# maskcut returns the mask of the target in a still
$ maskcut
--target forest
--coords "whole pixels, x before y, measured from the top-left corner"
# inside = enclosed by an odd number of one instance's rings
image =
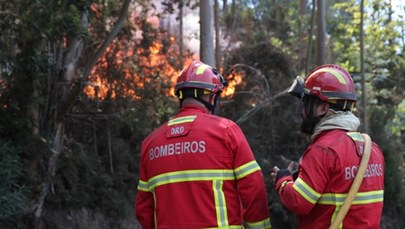
[[[381,229],[405,228],[405,90],[405,4],[399,1],[385,0],[191,0],[0,0],[0,145],[0,228],[66,229],[140,228],[134,216],[134,206],[139,174],[140,144],[145,137],[177,112],[179,104],[174,94],[174,85],[181,69],[195,59],[200,59],[216,67],[230,84],[223,94],[217,115],[228,118],[239,124],[247,138],[265,178],[272,226],[277,229],[297,228],[296,217],[281,204],[269,176],[273,165],[286,166],[288,162],[298,160],[310,142],[309,137],[300,133],[299,101],[285,92],[297,75],[304,77],[312,68],[324,63],[340,64],[350,72],[355,82],[358,101],[355,112],[361,121],[360,131],[368,133],[381,148],[385,158],[385,176],[384,205]],[[212,23],[207,37],[205,32],[207,22]]]

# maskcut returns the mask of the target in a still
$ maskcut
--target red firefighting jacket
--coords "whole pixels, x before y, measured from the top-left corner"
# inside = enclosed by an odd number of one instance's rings
[[[141,148],[140,177],[135,207],[135,214],[143,229],[156,228],[184,229],[201,228],[244,228],[267,228],[271,228],[269,216],[268,204],[262,171],[255,159],[246,139],[241,130],[235,123],[227,119],[210,114],[202,108],[188,106],[181,109],[178,114],[156,130],[143,141]]]
[[[308,148],[305,152],[300,163],[298,178],[293,182],[291,176],[283,177],[277,181],[276,188],[284,205],[290,210],[298,215],[300,229],[319,229],[328,228],[336,216],[338,211],[345,199],[354,179],[361,157],[364,145],[364,141],[360,134],[356,132],[347,132],[343,130],[329,130],[321,133]],[[350,229],[356,229],[363,228],[372,229],[379,228],[383,206],[384,172],[384,159],[380,148],[374,143],[372,143],[372,150],[368,165],[360,188],[347,214],[339,228]]]

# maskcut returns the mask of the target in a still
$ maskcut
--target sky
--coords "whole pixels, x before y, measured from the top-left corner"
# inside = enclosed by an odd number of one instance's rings
[[[391,5],[392,5],[395,12],[395,13],[396,16],[400,15],[404,16],[404,10],[405,2],[404,4],[403,0],[391,0]]]

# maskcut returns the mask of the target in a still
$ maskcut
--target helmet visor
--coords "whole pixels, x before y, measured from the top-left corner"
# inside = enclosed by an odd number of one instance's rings
[[[305,94],[304,81],[302,77],[298,76],[296,76],[296,77],[289,89],[287,91],[290,95],[295,96],[301,99],[302,99]]]

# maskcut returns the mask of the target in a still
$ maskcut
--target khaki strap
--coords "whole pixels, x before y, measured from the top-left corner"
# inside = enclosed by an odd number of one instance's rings
[[[361,160],[358,170],[344,203],[342,205],[336,217],[329,228],[330,229],[337,229],[342,222],[348,211],[352,203],[352,202],[356,195],[362,182],[370,156],[371,152],[371,140],[369,136],[367,134],[363,133],[362,135],[364,139],[365,143],[365,147]]]

